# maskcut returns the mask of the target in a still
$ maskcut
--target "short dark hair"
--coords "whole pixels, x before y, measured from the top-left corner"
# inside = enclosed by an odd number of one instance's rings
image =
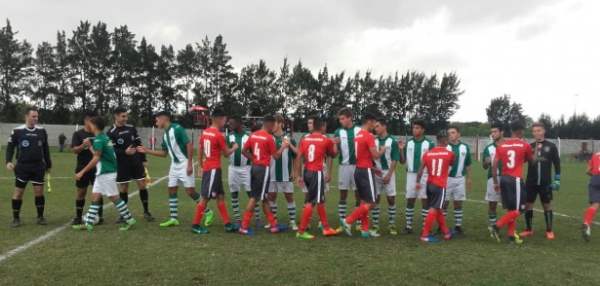
[[[84,119],[87,118],[92,118],[97,116],[97,113],[93,111],[86,111],[83,113],[83,117]]]
[[[411,126],[417,125],[423,128],[424,129],[426,129],[426,124],[424,120],[422,119],[413,119],[411,123]]]
[[[275,114],[274,117],[276,122],[281,123],[285,123],[285,119],[283,115],[279,114]]]
[[[460,132],[460,128],[456,125],[451,125],[446,129],[448,130],[453,129],[457,131],[459,134]]]
[[[442,129],[443,130],[441,130],[437,133],[436,138],[438,140],[444,139],[448,137],[448,135],[447,131]]]
[[[313,120],[313,130],[319,130],[324,127],[325,121],[320,118],[315,116],[315,117],[308,118]]]
[[[362,121],[363,123],[371,120],[375,120],[379,119],[377,117],[374,113],[370,112],[365,112],[363,116]]]
[[[268,123],[266,122],[274,123],[276,120],[274,116],[272,115],[265,115],[263,118],[263,123]]]
[[[491,124],[491,128],[494,129],[498,129],[499,131],[503,131],[504,129],[504,128],[503,124],[498,122],[495,122]]]
[[[168,111],[161,111],[157,113],[156,112],[155,117],[159,117],[164,116],[169,118],[170,120],[172,116],[170,112]]]
[[[382,125],[387,127],[388,122],[386,121],[388,120],[383,117],[379,117],[377,120],[377,122],[381,124]]]
[[[226,116],[225,112],[221,107],[218,107],[214,108],[211,114],[211,117],[215,118],[216,117],[222,117]]]
[[[523,123],[524,122],[518,121],[514,121],[516,122],[512,122],[510,126],[512,132],[518,131],[522,131],[526,128],[525,127]]]
[[[231,119],[237,122],[241,122],[242,120],[241,116],[237,115],[233,115],[229,117]]]
[[[90,117],[90,121],[95,127],[100,130],[104,130],[105,126],[106,126],[106,122],[102,116],[95,116],[91,118]]]
[[[339,116],[343,116],[350,117],[350,119],[353,115],[353,113],[351,109],[347,107],[345,107],[338,110],[337,114],[338,118]]]
[[[31,112],[33,111],[38,112],[38,108],[34,106],[30,106],[26,108],[25,113],[27,115]]]
[[[125,107],[121,106],[117,107],[113,110],[113,115],[117,115],[119,114],[128,112],[128,111]]]
[[[540,128],[546,129],[546,127],[544,123],[540,122],[534,122],[531,127],[533,128],[538,127],[542,127]]]

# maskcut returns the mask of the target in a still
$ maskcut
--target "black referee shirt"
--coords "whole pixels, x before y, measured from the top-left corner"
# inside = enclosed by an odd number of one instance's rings
[[[529,164],[528,168],[527,181],[527,185],[544,186],[548,186],[553,182],[552,171],[553,164],[556,175],[561,173],[560,159],[558,150],[555,144],[549,141],[545,140],[544,141],[531,143],[532,150],[537,151],[537,156],[538,160],[533,164]],[[537,144],[541,144],[540,148],[536,149]]]
[[[92,142],[95,137],[93,133],[87,132],[83,129],[81,129],[73,133],[71,144],[72,148],[82,145],[84,140],[89,138]],[[77,154],[77,170],[79,170],[86,166],[93,158],[93,154],[90,148],[86,148]]]
[[[17,164],[38,164],[36,163],[44,164],[47,169],[51,168],[52,164],[49,152],[48,138],[46,130],[39,126],[34,126],[33,128],[29,128],[24,124],[13,129],[8,142],[6,153],[6,162],[12,162],[12,160],[16,149],[16,156]]]
[[[117,160],[121,162],[132,159],[137,160],[146,161],[145,154],[137,153],[132,156],[126,154],[125,151],[130,146],[134,147],[141,146],[142,142],[141,138],[138,134],[137,129],[133,126],[128,124],[119,127],[115,125],[107,132],[108,137],[112,140],[117,158]]]

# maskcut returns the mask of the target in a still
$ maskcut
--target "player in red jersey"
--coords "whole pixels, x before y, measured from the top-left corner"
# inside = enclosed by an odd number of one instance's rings
[[[353,212],[350,216],[340,220],[342,228],[347,235],[351,236],[351,225],[356,221],[361,220],[361,236],[364,238],[372,237],[369,231],[369,211],[375,206],[376,193],[374,180],[374,164],[373,160],[382,156],[385,152],[385,148],[383,145],[378,151],[375,141],[375,137],[371,132],[374,130],[377,119],[373,114],[367,113],[362,120],[363,124],[361,129],[355,137],[356,167],[354,174],[354,178],[356,186],[356,190],[360,199],[360,205]]]
[[[519,121],[511,124],[512,137],[503,141],[500,145],[497,146],[496,153],[492,166],[492,173],[495,192],[500,192],[502,200],[503,206],[507,211],[495,224],[489,227],[491,237],[500,242],[499,228],[500,229],[507,225],[509,240],[517,244],[521,244],[522,240],[515,232],[516,224],[516,220],[525,208],[525,194],[523,178],[523,167],[526,162],[532,163],[535,160],[533,151],[531,147],[523,138],[523,134],[524,126]],[[499,179],[498,170],[499,164],[502,164],[502,175]]]
[[[591,176],[590,181],[588,186],[589,206],[586,210],[584,214],[584,218],[582,228],[582,236],[585,241],[589,241],[591,234],[591,227],[593,219],[597,211],[600,206],[600,152],[593,154],[589,162],[588,167],[587,173]]]
[[[300,143],[298,156],[294,163],[294,177],[297,178],[297,183],[300,188],[305,186],[307,191],[300,226],[296,235],[297,238],[307,240],[314,239],[314,236],[306,231],[311,219],[313,209],[316,205],[324,235],[329,236],[336,235],[338,232],[331,228],[328,223],[325,207],[325,193],[327,181],[325,177],[324,166],[325,162],[328,157],[332,158],[336,156],[336,150],[334,142],[321,133],[324,123],[320,118],[312,118],[313,130],[310,134],[304,137]],[[304,167],[303,176],[300,175],[303,161]]]
[[[196,211],[193,221],[192,232],[199,234],[205,234],[209,231],[200,224],[205,213],[208,202],[213,198],[217,198],[217,206],[227,232],[233,232],[237,231],[237,227],[231,223],[224,200],[224,194],[222,182],[221,159],[221,155],[228,157],[239,147],[236,143],[230,149],[226,144],[224,136],[220,131],[224,126],[227,119],[224,112],[221,108],[215,108],[212,113],[211,118],[212,123],[210,127],[204,130],[198,141],[199,143],[199,159],[198,157],[199,166],[198,175],[202,175],[201,192],[201,201],[197,204]]]
[[[445,240],[450,240],[452,235],[447,226],[442,209],[445,201],[447,184],[450,168],[454,161],[455,157],[453,152],[447,150],[448,142],[448,135],[446,130],[441,130],[437,136],[437,146],[431,149],[424,154],[422,164],[417,174],[417,182],[416,189],[420,192],[422,187],[420,182],[426,168],[428,174],[427,181],[426,192],[428,200],[428,213],[426,217],[424,226],[421,235],[421,241],[432,243],[438,242],[438,239],[430,234],[434,221],[437,221]]]
[[[272,132],[275,124],[275,119],[273,115],[268,115],[263,118],[263,124],[262,128],[252,133],[242,148],[242,154],[252,162],[251,171],[251,186],[250,197],[243,217],[242,224],[239,230],[240,233],[246,235],[251,234],[249,227],[250,221],[254,212],[254,208],[257,202],[263,202],[263,210],[271,227],[269,232],[274,233],[282,232],[285,228],[282,226],[278,225],[268,203],[265,199],[269,188],[270,176],[270,165],[272,157],[277,160],[289,145],[289,141],[284,140],[279,150],[277,150]]]

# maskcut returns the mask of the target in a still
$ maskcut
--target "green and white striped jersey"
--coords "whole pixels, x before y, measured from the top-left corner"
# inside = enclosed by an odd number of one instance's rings
[[[270,170],[271,174],[271,181],[278,182],[290,182],[292,172],[293,162],[295,155],[291,148],[286,149],[278,160],[272,159],[271,160]],[[296,146],[296,142],[293,138],[289,138],[289,136],[284,135],[282,136],[273,136],[275,140],[275,144],[278,151],[281,147],[284,138],[288,137],[292,145]]]
[[[431,149],[435,146],[432,141],[424,137],[420,140],[414,139],[416,138],[411,138],[406,144],[404,151],[404,155],[406,160],[406,164],[407,172],[412,173],[416,173],[419,169],[422,161],[422,157],[424,153]]]
[[[485,147],[483,153],[483,158],[484,162],[488,157],[490,161],[492,164],[496,154],[496,147],[497,147],[495,142],[492,142]],[[488,168],[488,179],[493,177],[492,176],[492,167]],[[498,172],[499,176],[501,174],[502,164],[498,164]]]
[[[228,136],[227,142],[230,149],[234,143],[237,143],[239,147],[234,153],[230,155],[229,160],[229,165],[237,167],[250,165],[250,161],[242,154],[242,148],[248,139],[249,137],[248,133],[242,130],[240,133],[233,131]]]
[[[339,164],[344,165],[356,165],[355,146],[354,137],[360,132],[361,128],[357,126],[353,126],[350,128],[339,128],[335,131],[334,136],[340,139],[340,143],[338,144],[339,158]]]
[[[171,158],[172,163],[180,163],[187,162],[187,149],[186,145],[190,142],[187,133],[183,127],[176,123],[172,123],[164,132],[162,145],[162,149],[168,152]]]
[[[450,170],[449,177],[462,177],[466,176],[466,170],[472,163],[470,149],[468,145],[459,141],[458,144],[448,144],[447,150],[453,152],[455,158]]]
[[[96,175],[100,175],[110,173],[116,173],[117,169],[116,155],[113,147],[113,143],[106,134],[107,133],[102,132],[95,137],[93,141],[93,150],[102,152],[99,160],[96,165]]]
[[[400,155],[399,148],[397,142],[393,137],[389,135],[383,138],[377,137],[376,144],[378,151],[381,145],[386,147],[385,153],[379,159],[375,160],[376,165],[378,169],[385,170],[389,169],[393,161],[400,161]]]

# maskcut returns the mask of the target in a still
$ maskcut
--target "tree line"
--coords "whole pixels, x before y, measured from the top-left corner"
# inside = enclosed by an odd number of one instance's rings
[[[230,115],[257,116],[274,113],[281,113],[294,121],[296,130],[302,130],[307,117],[316,113],[334,123],[336,111],[343,107],[350,107],[358,115],[369,109],[377,110],[387,118],[394,133],[406,132],[406,126],[411,118],[419,117],[428,122],[432,131],[447,127],[449,119],[459,107],[457,102],[462,92],[458,76],[454,73],[439,75],[414,71],[398,72],[384,76],[376,76],[369,71],[350,74],[330,72],[326,65],[314,73],[299,61],[293,65],[285,58],[277,69],[270,68],[264,60],[236,69],[231,64],[232,57],[222,36],[218,35],[211,41],[207,36],[199,42],[188,44],[178,51],[171,45],[153,46],[144,36],[140,39],[125,25],[110,29],[102,21],[93,25],[88,21],[81,21],[72,32],[57,31],[55,43],[43,42],[34,47],[25,39],[20,39],[8,19],[0,31],[0,120],[7,122],[21,121],[20,113],[26,104],[39,107],[43,123],[70,124],[78,121],[82,112],[88,110],[108,115],[114,107],[123,106],[131,110],[130,118],[133,123],[148,126],[152,124],[152,115],[158,110],[166,110],[181,115],[184,124],[191,124],[191,118],[186,111],[193,105],[213,106],[220,102]]]

